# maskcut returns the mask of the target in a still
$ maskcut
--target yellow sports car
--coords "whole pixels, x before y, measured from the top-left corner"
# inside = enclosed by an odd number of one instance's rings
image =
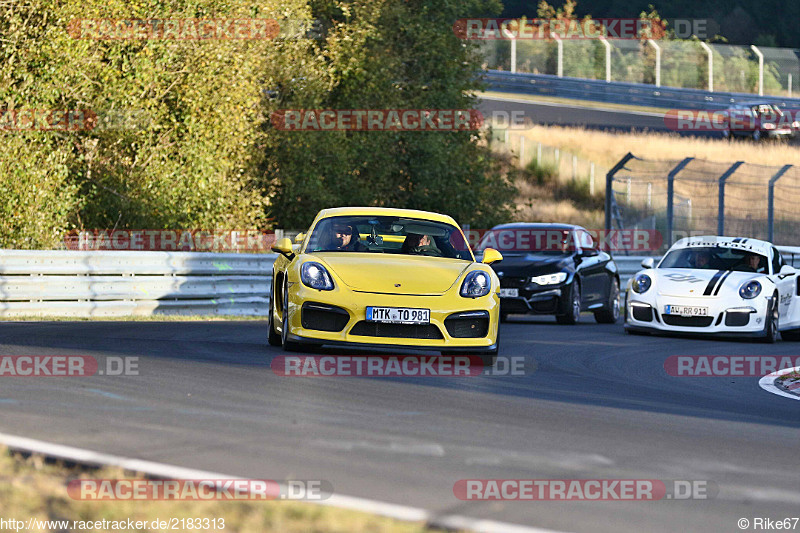
[[[500,253],[492,249],[484,250],[483,264],[477,262],[459,227],[451,217],[431,212],[389,208],[349,207],[322,210],[316,217],[301,244],[293,246],[288,238],[280,239],[271,250],[280,254],[274,263],[269,320],[269,343],[293,352],[305,345],[343,345],[380,348],[397,347],[479,355],[486,365],[493,364],[498,354],[499,281],[489,264],[502,259]]]

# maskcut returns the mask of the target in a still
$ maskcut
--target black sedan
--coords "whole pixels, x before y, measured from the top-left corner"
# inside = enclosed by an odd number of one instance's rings
[[[505,320],[509,314],[531,314],[554,315],[559,324],[576,324],[582,311],[592,311],[598,323],[615,323],[619,317],[619,278],[617,266],[609,253],[599,250],[590,233],[580,226],[556,224],[514,223],[496,226],[482,236],[477,249],[495,248],[501,251],[503,260],[492,265],[500,280],[501,320]]]

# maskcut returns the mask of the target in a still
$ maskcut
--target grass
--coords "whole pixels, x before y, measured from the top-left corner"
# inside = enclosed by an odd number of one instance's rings
[[[666,113],[669,109],[663,108],[643,106],[579,100],[568,98],[523,94],[510,93],[495,91],[484,91],[476,94],[480,97],[521,100],[536,102],[562,104],[569,107],[576,107],[597,109],[598,108],[637,112]]]
[[[30,519],[82,521],[117,520],[147,521],[149,527],[137,531],[162,531],[149,528],[150,523],[155,519],[166,520],[173,518],[225,518],[225,532],[257,532],[380,533],[421,533],[434,531],[419,523],[408,523],[364,513],[293,501],[244,502],[198,501],[85,501],[72,499],[67,492],[67,481],[80,478],[98,479],[143,478],[116,468],[88,469],[77,466],[67,466],[60,462],[50,463],[35,455],[25,457],[0,447],[0,478],[4,480],[0,487],[0,518],[26,521]],[[48,531],[40,528],[25,531]]]

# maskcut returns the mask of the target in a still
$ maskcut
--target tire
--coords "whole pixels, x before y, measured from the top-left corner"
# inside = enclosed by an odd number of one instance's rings
[[[269,307],[268,330],[268,342],[270,346],[282,346],[282,339],[281,335],[276,332],[274,325],[274,296],[271,291]]]
[[[604,324],[613,324],[617,322],[620,315],[619,292],[619,283],[616,278],[611,278],[611,285],[609,291],[609,298],[605,305],[593,314],[597,323]]]
[[[732,136],[730,130],[726,129],[722,131],[722,135],[724,139],[729,140],[733,139],[732,138]]]
[[[285,283],[283,293],[283,303],[282,324],[281,341],[284,351],[291,352],[295,352],[299,351],[300,347],[298,343],[288,340],[288,333],[289,329],[288,318],[288,283]]]
[[[762,135],[760,130],[754,130],[754,131],[751,136],[751,137],[754,142],[757,142],[761,140]]]
[[[778,338],[779,319],[778,310],[778,297],[776,294],[773,298],[772,302],[768,308],[765,320],[764,333],[760,340],[764,343],[771,344],[775,343]]]
[[[569,298],[565,299],[561,302],[562,312],[556,315],[556,323],[564,325],[574,325],[579,321],[581,308],[581,299],[580,284],[576,278],[570,286],[569,294]]]

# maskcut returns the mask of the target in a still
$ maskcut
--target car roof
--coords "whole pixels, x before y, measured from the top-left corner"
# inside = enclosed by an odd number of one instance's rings
[[[514,223],[510,223],[498,225],[493,227],[492,230],[509,229],[521,228],[530,229],[554,229],[571,230],[584,229],[580,226],[560,223],[538,223],[516,222]]]
[[[330,208],[321,210],[317,215],[316,220],[336,216],[390,216],[414,218],[438,222],[447,223],[457,226],[455,220],[450,216],[438,213],[419,210],[393,208],[375,207],[339,207],[337,208]]]
[[[767,256],[772,246],[769,242],[751,238],[736,237],[716,236],[711,235],[709,236],[698,236],[682,238],[673,245],[670,249],[705,247],[712,247],[716,246],[739,249],[749,251]]]

